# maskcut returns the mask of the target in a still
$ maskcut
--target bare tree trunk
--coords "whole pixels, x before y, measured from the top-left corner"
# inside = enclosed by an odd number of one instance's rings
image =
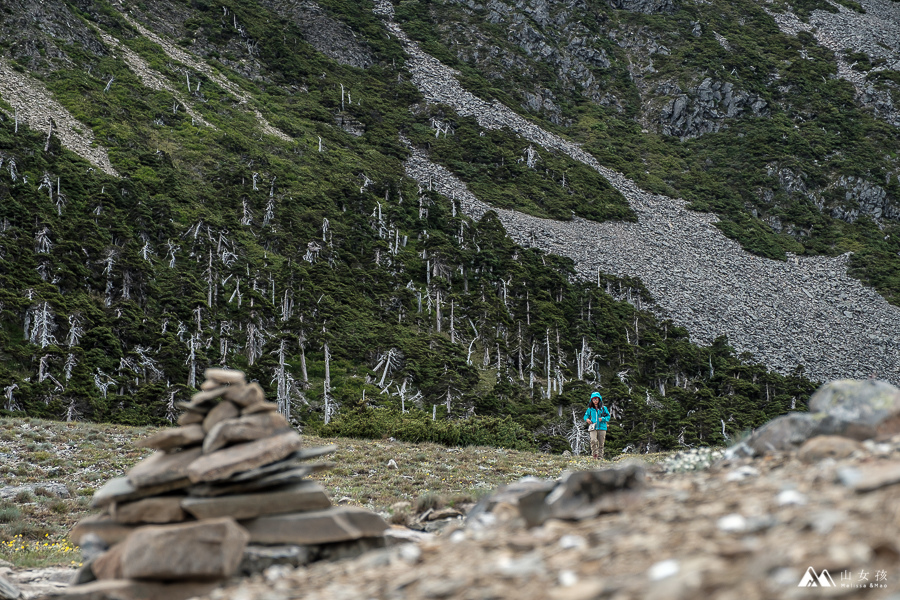
[[[331,393],[330,378],[330,359],[331,357],[327,341],[326,341],[324,345],[325,365],[324,394],[325,408],[324,413],[324,422],[327,426],[331,419],[333,409],[330,391]]]
[[[451,304],[450,327],[450,331],[451,343],[456,344],[456,336],[454,308],[454,302],[455,301],[451,300]]]
[[[45,154],[49,149],[49,145],[53,129],[53,121],[51,117],[49,120],[49,127],[47,137],[45,143],[44,150]]]
[[[547,399],[550,399],[552,394],[551,373],[551,354],[549,332],[549,327],[546,330],[546,345],[545,368],[547,387]]]
[[[442,316],[441,311],[441,292],[439,288],[436,292],[436,327],[437,333],[441,333],[441,320]]]

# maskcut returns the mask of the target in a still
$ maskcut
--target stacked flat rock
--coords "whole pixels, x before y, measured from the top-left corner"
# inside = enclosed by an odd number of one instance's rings
[[[309,547],[380,541],[388,526],[380,516],[365,509],[332,505],[323,487],[307,476],[330,467],[330,463],[308,461],[332,452],[335,447],[301,448],[301,438],[272,403],[266,401],[261,387],[255,383],[247,384],[241,371],[209,368],[200,390],[189,403],[182,403],[178,426],[160,431],[137,444],[158,451],[132,468],[125,476],[109,480],[93,497],[93,507],[104,509],[104,513],[83,519],[73,528],[69,538],[84,549],[95,547],[104,552],[87,560],[73,585],[58,595],[65,598],[189,598],[203,593],[237,573],[249,544]]]

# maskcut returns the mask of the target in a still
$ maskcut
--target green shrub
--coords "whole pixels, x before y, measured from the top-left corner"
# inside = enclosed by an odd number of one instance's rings
[[[21,512],[20,508],[7,502],[3,502],[3,504],[0,508],[0,523],[11,523],[21,519]]]
[[[390,437],[407,442],[431,442],[451,446],[491,446],[522,450],[533,449],[535,445],[529,432],[511,418],[473,417],[457,420],[432,420],[430,415],[418,410],[401,413],[395,410],[382,408],[367,408],[360,411],[354,411],[341,414],[330,423],[320,427],[318,434],[329,437],[347,437],[371,439],[378,439]]]

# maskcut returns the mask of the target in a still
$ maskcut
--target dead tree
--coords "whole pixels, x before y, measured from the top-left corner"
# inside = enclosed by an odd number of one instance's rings
[[[287,371],[285,359],[286,355],[286,343],[283,338],[280,342],[278,350],[274,352],[278,358],[278,364],[272,382],[276,384],[276,397],[279,413],[290,422],[291,396],[294,380],[292,375]]]
[[[69,381],[72,376],[72,372],[74,368],[77,364],[77,360],[74,354],[68,354],[65,362],[63,368],[64,380]]]
[[[331,354],[327,341],[325,341],[323,346],[324,350],[325,366],[325,376],[323,384],[324,398],[324,422],[327,426],[336,410],[331,394],[330,366]],[[326,334],[325,329],[323,326],[323,334]]]
[[[38,253],[45,254],[50,253],[53,246],[53,244],[49,237],[50,231],[48,227],[45,226],[35,234],[35,252]]]
[[[115,385],[116,382],[101,370],[99,368],[94,375],[94,380],[95,386],[101,393],[104,399],[107,399],[108,388]]]
[[[579,419],[574,408],[572,411],[572,426],[569,430],[566,436],[574,455],[580,455],[586,446],[588,439],[588,434],[585,430],[584,425],[584,421]]]
[[[58,343],[52,332],[56,329],[53,312],[48,302],[44,301],[32,310],[32,317],[31,330],[28,335],[29,342],[40,345],[41,348],[45,348],[50,345],[55,345]]]
[[[262,356],[267,334],[264,329],[251,322],[247,327],[247,343],[246,350],[249,364],[252,365]]]
[[[187,386],[192,388],[196,387],[196,377],[197,369],[196,350],[198,349],[200,340],[198,332],[191,335],[188,342],[189,350],[189,354],[186,363],[189,367]]]
[[[49,124],[47,137],[45,143],[44,150],[45,154],[48,150],[53,129],[53,119],[49,117]]]
[[[4,405],[4,409],[8,411],[18,411],[22,409],[15,400],[14,396],[14,392],[19,386],[14,383],[4,388],[4,396],[6,400]]]
[[[390,348],[380,356],[376,365],[373,370],[377,371],[382,370],[381,378],[377,386],[383,390],[391,384],[385,384],[385,381],[389,375],[402,366],[403,355],[401,351],[395,348]]]

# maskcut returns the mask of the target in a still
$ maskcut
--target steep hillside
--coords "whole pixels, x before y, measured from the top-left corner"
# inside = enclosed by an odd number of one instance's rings
[[[171,418],[205,366],[223,364],[243,368],[279,399],[283,412],[323,432],[562,450],[580,443],[575,420],[589,389],[601,389],[615,411],[610,446],[640,450],[722,442],[789,409],[802,409],[815,379],[872,372],[897,381],[896,308],[845,274],[846,251],[852,274],[894,302],[898,296],[897,198],[896,47],[894,3],[864,1],[865,15],[818,3],[530,2],[517,7],[501,3],[294,1],[222,2],[151,0],[139,3],[22,0],[0,8],[0,167],[0,385],[4,411],[59,418],[158,423]],[[866,39],[834,53],[835,36],[864,18],[885,29],[876,51]],[[690,277],[673,269],[697,259]]]

